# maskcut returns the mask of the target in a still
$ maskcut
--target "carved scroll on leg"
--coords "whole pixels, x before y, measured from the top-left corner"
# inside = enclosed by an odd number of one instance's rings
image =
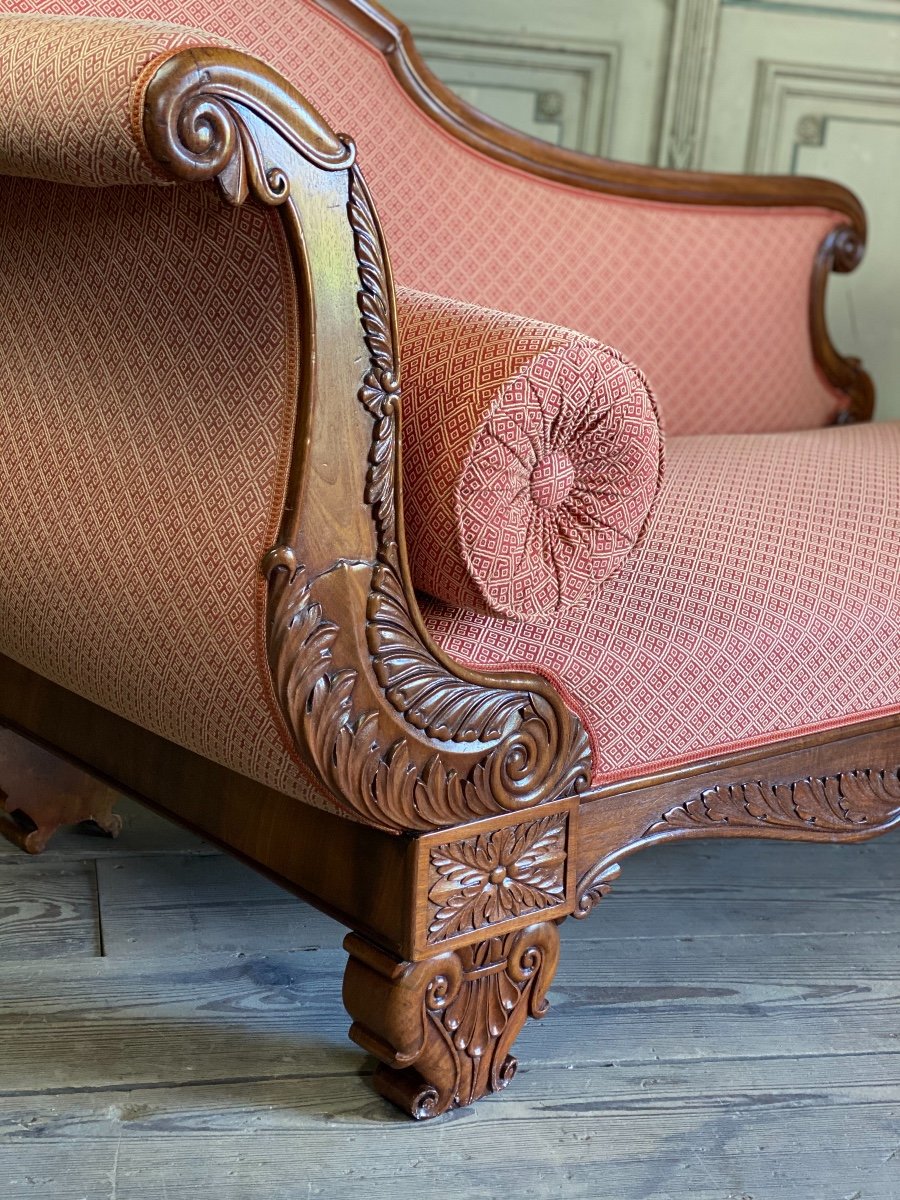
[[[559,936],[555,923],[543,922],[415,963],[398,960],[354,933],[343,943],[350,956],[344,980],[344,1005],[354,1019],[349,1036],[381,1061],[373,1082],[380,1093],[416,1119],[428,1119],[508,1086],[518,1065],[510,1050],[527,1017],[542,1018],[548,1009],[546,994],[558,964]]]

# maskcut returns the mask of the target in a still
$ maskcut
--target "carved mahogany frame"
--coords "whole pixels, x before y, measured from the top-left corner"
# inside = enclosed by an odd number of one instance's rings
[[[421,622],[406,563],[400,477],[400,395],[393,286],[381,229],[350,139],[337,135],[304,99],[264,65],[230,50],[194,48],[168,56],[148,84],[135,135],[159,170],[178,183],[216,179],[228,204],[265,203],[280,214],[290,247],[305,330],[293,457],[279,535],[260,566],[268,581],[266,644],[275,710],[288,748],[353,820],[313,810],[192,755],[1,658],[0,719],[60,750],[221,844],[351,926],[344,1002],[354,1019],[351,1036],[381,1060],[378,1088],[417,1117],[430,1116],[507,1084],[516,1067],[509,1048],[527,1015],[541,1016],[558,956],[557,921],[586,913],[608,888],[624,855],[666,838],[733,835],[858,841],[900,823],[900,723],[887,719],[589,792],[589,747],[583,728],[546,680],[523,672],[484,674],[455,665],[433,645]],[[849,219],[824,245],[813,272],[811,311],[814,343],[822,370],[848,395],[847,413],[866,416],[872,388],[862,369],[837,355],[824,333],[824,280],[831,269],[851,269],[861,254],[866,224],[857,200],[835,184],[691,175],[593,161],[532,142],[479,117],[437,85],[419,61],[403,28],[364,0],[319,0],[383,47],[405,87],[428,112],[471,144],[503,161],[591,190],[685,203],[826,205]]]
[[[405,92],[420,109],[453,136],[488,157],[531,174],[587,191],[648,201],[682,204],[745,207],[820,207],[842,214],[847,221],[827,235],[817,254],[810,281],[809,304],[810,333],[814,359],[828,382],[847,397],[834,414],[837,422],[871,419],[874,407],[874,384],[858,359],[841,356],[830,340],[825,317],[825,291],[830,272],[849,273],[859,265],[865,251],[867,227],[866,213],[856,195],[831,180],[794,176],[761,176],[672,170],[604,159],[552,145],[504,125],[477,110],[447,88],[422,59],[408,28],[374,0],[315,0],[321,6],[382,53]]]

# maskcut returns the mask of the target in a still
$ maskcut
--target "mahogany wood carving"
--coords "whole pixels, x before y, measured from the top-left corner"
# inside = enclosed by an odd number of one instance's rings
[[[263,657],[271,675],[273,715],[297,760],[354,820],[313,810],[173,745],[0,656],[0,718],[56,746],[242,857],[351,926],[344,994],[355,1040],[379,1058],[378,1089],[416,1117],[432,1116],[507,1085],[516,1067],[510,1049],[527,1016],[542,1016],[560,950],[556,922],[571,913],[582,916],[608,891],[626,854],[660,841],[695,836],[752,836],[856,841],[900,824],[900,720],[893,718],[589,791],[590,759],[585,732],[547,681],[523,672],[485,674],[456,665],[434,646],[421,622],[406,562],[400,473],[402,405],[390,263],[376,214],[349,139],[336,133],[304,99],[261,63],[226,49],[191,49],[170,56],[149,83],[135,132],[163,176],[180,184],[216,180],[227,203],[265,204],[282,221],[290,249],[302,316],[301,370],[293,452],[278,538],[259,567],[268,587]],[[851,270],[861,255],[866,222],[856,199],[839,186],[809,180],[685,175],[589,159],[515,134],[474,113],[440,86],[419,60],[405,30],[370,0],[318,0],[382,49],[406,90],[434,119],[471,146],[509,165],[591,191],[678,203],[827,206],[847,219],[822,247],[811,285],[811,326],[817,360],[857,417],[869,415],[872,387],[861,367],[837,355],[825,331],[823,297],[830,270]]]
[[[0,835],[30,854],[42,853],[54,833],[62,826],[91,822],[109,837],[117,837],[122,827],[121,817],[112,810],[120,797],[114,790],[79,771],[64,761],[13,736],[8,730],[0,729]]]
[[[849,272],[861,261],[866,244],[867,224],[864,210],[854,194],[830,180],[790,176],[764,176],[678,171],[604,159],[559,147],[507,127],[470,106],[438,79],[424,62],[407,27],[374,0],[317,0],[318,4],[383,53],[395,76],[411,100],[448,133],[490,158],[526,172],[582,189],[610,195],[670,203],[749,207],[823,207],[844,215],[848,222],[825,240],[813,266],[810,284],[810,330],[814,356],[827,380],[847,397],[834,416],[838,422],[870,419],[874,404],[874,384],[857,359],[842,357],[830,341],[825,320],[825,292],[830,271]]]
[[[168,59],[148,86],[144,127],[148,149],[158,163],[178,179],[216,178],[230,204],[251,196],[282,211],[314,344],[340,347],[342,353],[307,358],[294,469],[279,540],[261,567],[270,582],[268,649],[275,698],[299,757],[347,810],[374,825],[402,832],[447,827],[493,813],[528,808],[580,789],[589,783],[589,747],[582,726],[543,679],[522,674],[483,676],[452,664],[431,642],[421,623],[405,559],[400,491],[400,392],[393,287],[381,230],[350,141],[335,134],[305,101],[254,60],[222,50],[189,50]],[[317,505],[320,465],[340,481],[340,505],[326,513]],[[345,398],[356,396],[358,408],[348,411]]]
[[[560,919],[572,912],[575,897],[578,801],[574,798],[543,805],[536,811],[488,819],[415,839],[415,918],[411,942],[413,959],[429,957],[438,947],[459,946],[483,940],[487,933],[504,934],[539,920]]]
[[[438,942],[458,934],[480,929],[529,911],[536,912],[565,902],[566,816],[561,814],[439,845],[430,850],[429,863],[433,882],[428,894],[430,908],[429,939]]]
[[[737,754],[706,771],[677,774],[665,781],[648,781],[615,797],[617,810],[604,818],[604,802],[595,792],[585,797],[580,808],[579,876],[574,916],[585,917],[609,891],[620,870],[620,860],[642,848],[662,842],[699,837],[754,837],[826,842],[860,842],[900,827],[900,736],[896,717],[849,728],[837,739],[829,732],[757,752],[751,773]],[[879,764],[855,769],[834,769],[850,759]]]
[[[617,862],[609,863],[604,861],[598,867],[591,870],[586,876],[579,880],[576,906],[572,915],[577,919],[582,919],[590,915],[594,908],[612,889],[614,883],[622,870]]]
[[[882,829],[900,821],[900,771],[858,770],[823,778],[805,778],[792,783],[772,784],[757,782],[713,788],[668,811],[645,832],[647,837],[674,831],[708,831],[714,828],[742,829],[758,832],[761,826],[781,830],[803,831],[809,835],[821,834],[830,835]]]
[[[841,356],[830,339],[825,313],[825,301],[827,280],[831,272],[850,273],[862,262],[865,250],[865,223],[860,230],[859,222],[837,228],[827,237],[819,251],[814,268],[810,297],[810,327],[816,359],[830,383],[848,396],[849,404],[837,416],[837,423],[870,420],[874,412],[875,398],[874,383],[857,358]]]
[[[469,1104],[484,1095],[507,1087],[518,1065],[510,1050],[527,1017],[543,1018],[548,1008],[546,994],[558,964],[559,934],[554,924],[547,921],[415,963],[399,961],[353,933],[344,940],[349,956],[344,982],[344,1003],[354,1020],[349,1036],[381,1062],[374,1079],[377,1090],[417,1119],[434,1117],[455,1106]]]

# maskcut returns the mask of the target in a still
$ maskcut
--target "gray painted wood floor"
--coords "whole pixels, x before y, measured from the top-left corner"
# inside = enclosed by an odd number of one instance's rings
[[[547,1197],[636,1200],[892,1200],[900,1196],[900,843],[897,836],[856,848],[704,843],[649,852],[626,863],[621,883],[589,921],[564,925],[562,959],[547,1020],[530,1026],[519,1040],[520,1073],[507,1094],[420,1127],[396,1115],[367,1086],[372,1063],[346,1039],[339,927],[177,828],[125,804],[126,829],[118,842],[65,833],[40,860],[0,846],[0,1200],[302,1200]]]

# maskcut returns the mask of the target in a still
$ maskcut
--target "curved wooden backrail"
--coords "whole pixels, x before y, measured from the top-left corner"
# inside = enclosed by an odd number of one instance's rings
[[[811,339],[815,359],[826,380],[848,398],[836,418],[839,422],[871,419],[875,396],[873,382],[857,359],[841,356],[829,338],[825,317],[826,284],[832,271],[843,273],[854,270],[864,255],[867,233],[866,213],[856,195],[833,181],[817,178],[675,171],[604,159],[552,145],[501,124],[470,106],[446,87],[425,64],[407,27],[373,0],[315,0],[322,8],[334,15],[383,54],[400,84],[412,101],[447,132],[488,157],[531,174],[588,191],[646,201],[717,206],[824,208],[842,214],[847,221],[825,239],[812,267],[809,306]]]

